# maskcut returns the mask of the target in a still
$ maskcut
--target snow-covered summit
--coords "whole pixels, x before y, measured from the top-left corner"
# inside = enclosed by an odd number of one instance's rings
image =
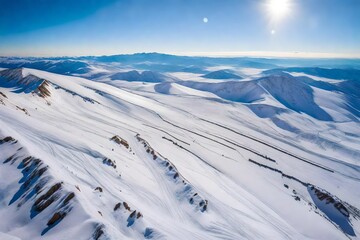
[[[216,79],[242,79],[242,77],[233,73],[228,70],[219,70],[217,71],[211,72],[202,76],[203,78]]]
[[[145,71],[141,72],[134,70],[126,72],[119,72],[112,75],[109,77],[113,80],[124,80],[129,81],[148,82],[155,82],[153,83],[159,82],[170,81],[174,81],[175,79],[174,77],[170,77],[160,73],[152,71]]]

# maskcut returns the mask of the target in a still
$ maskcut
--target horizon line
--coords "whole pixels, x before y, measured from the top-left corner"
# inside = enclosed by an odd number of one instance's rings
[[[248,51],[216,52],[160,52],[154,51],[144,52],[138,51],[140,52],[133,52],[111,53],[100,54],[68,55],[59,55],[55,54],[53,55],[49,54],[31,55],[0,55],[0,57],[29,58],[66,58],[89,57],[114,56],[119,55],[151,54],[160,54],[177,56],[200,57],[216,57],[231,58],[244,57],[275,58],[292,58],[315,59],[360,59],[360,54],[331,53],[317,52],[307,52],[295,51],[291,52],[263,51]]]

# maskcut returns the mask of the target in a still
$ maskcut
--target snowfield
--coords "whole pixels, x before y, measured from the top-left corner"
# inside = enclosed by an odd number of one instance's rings
[[[67,70],[62,74],[28,68],[11,68],[0,71],[0,217],[0,239],[230,239],[360,239],[360,110],[358,81],[317,76],[307,73],[299,74],[288,71],[261,74],[246,63],[245,70],[249,74],[246,79],[226,80],[201,80],[202,73],[188,73],[179,71],[143,74],[129,71],[129,66],[121,66],[114,71],[114,64],[91,80],[81,77],[81,73],[69,74]],[[87,69],[95,69],[98,74],[103,63]],[[84,76],[92,76],[90,70]],[[264,63],[257,68],[264,69]]]

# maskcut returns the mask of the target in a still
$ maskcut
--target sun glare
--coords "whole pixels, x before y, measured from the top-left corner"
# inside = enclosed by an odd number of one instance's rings
[[[268,0],[268,10],[272,18],[279,19],[286,15],[289,12],[290,8],[289,0]]]

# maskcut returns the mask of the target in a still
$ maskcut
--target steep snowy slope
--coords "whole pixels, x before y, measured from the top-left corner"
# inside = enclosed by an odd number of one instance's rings
[[[199,90],[213,93],[222,98],[228,100],[238,102],[249,103],[261,100],[265,98],[266,92],[258,85],[256,81],[240,81],[242,82],[234,81],[230,81],[218,83],[206,83],[189,81],[180,82],[182,85]]]
[[[192,82],[170,83],[157,90],[149,91],[121,88],[76,77],[65,76],[32,69],[15,69],[0,72],[0,213],[6,221],[0,221],[0,236],[28,239],[347,239],[357,239],[360,233],[360,169],[359,162],[360,130],[358,121],[349,121],[342,123],[321,121],[306,115],[299,117],[277,101],[261,83],[246,80],[240,89],[247,88],[252,94],[240,96],[245,102],[263,101],[287,112],[274,113],[279,119],[296,125],[301,134],[283,130],[267,118],[260,118],[245,104],[227,101],[201,94],[184,86],[202,90],[203,86]]]
[[[178,84],[199,90],[212,93],[224,99],[236,102],[246,103],[248,107],[261,117],[272,117],[271,111],[277,113],[293,111],[301,114],[304,113],[316,119],[324,121],[337,121],[341,122],[348,121],[353,121],[357,122],[360,112],[360,104],[358,96],[360,88],[356,82],[350,81],[334,82],[330,81],[318,81],[308,77],[300,76],[295,76],[285,73],[278,73],[276,74],[239,81],[230,81],[217,83],[211,82],[186,81],[178,82]]]
[[[259,80],[261,85],[274,97],[281,103],[285,106],[295,111],[303,112],[317,119],[322,120],[332,120],[331,116],[316,104],[314,100],[314,92],[312,88],[295,78],[288,75],[273,75],[271,76],[265,77]]]
[[[92,66],[88,63],[84,61],[75,59],[71,59],[59,58],[55,59],[33,58],[24,59],[20,58],[0,58],[0,66],[7,68],[20,68],[22,67],[38,69],[51,72],[64,74],[68,75],[75,74],[82,74],[87,73],[92,70]]]
[[[320,77],[322,77],[340,80],[350,80],[359,81],[360,79],[359,74],[360,76],[360,70],[358,69],[347,68],[347,69],[328,68],[312,67],[289,67],[291,68],[286,68],[274,69],[265,71],[265,73],[277,73],[287,71],[285,72],[290,72],[303,73]]]

